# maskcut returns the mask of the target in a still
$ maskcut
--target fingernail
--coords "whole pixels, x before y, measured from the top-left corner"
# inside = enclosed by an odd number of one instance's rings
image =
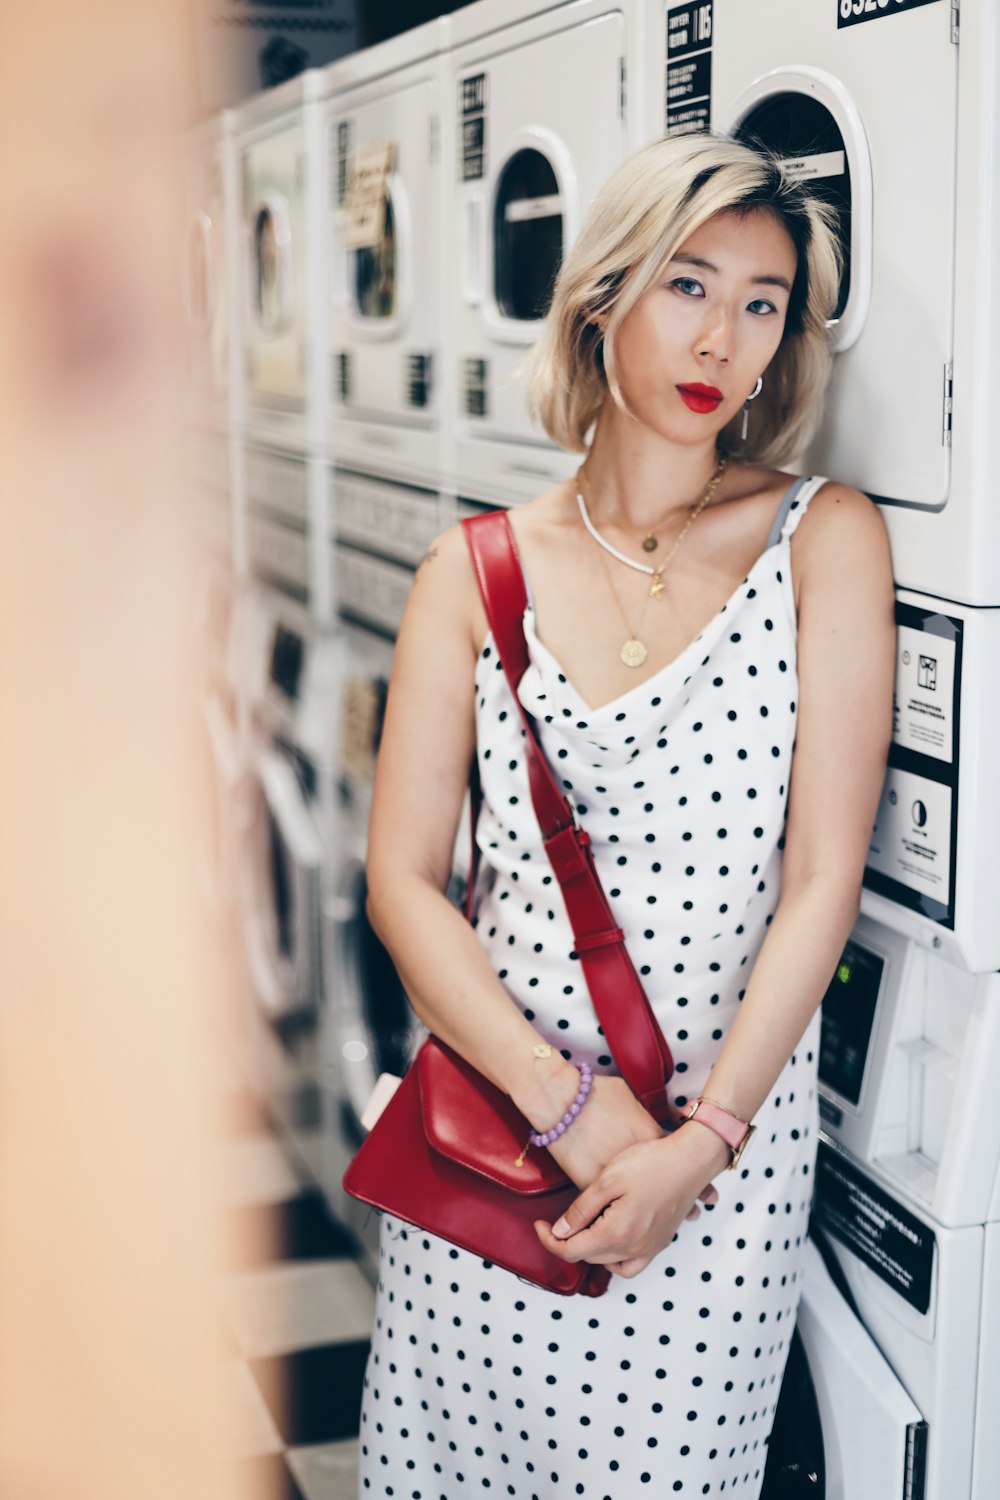
[[[561,1238],[567,1237],[571,1231],[571,1227],[566,1217],[562,1217],[553,1224],[553,1233],[556,1237]]]

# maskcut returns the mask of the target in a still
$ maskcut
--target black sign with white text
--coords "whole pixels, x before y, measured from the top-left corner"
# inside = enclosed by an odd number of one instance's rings
[[[713,23],[713,0],[703,0],[699,3],[672,6],[667,12],[665,44],[666,66],[665,114],[665,134],[669,136],[707,131],[710,127]]]
[[[836,3],[838,11],[837,25],[839,29],[886,16],[900,14],[928,4],[939,3],[939,0],[830,0],[830,3]]]
[[[930,1306],[935,1241],[934,1232],[873,1180],[845,1154],[820,1139],[816,1166],[814,1212],[821,1227],[837,1238],[922,1315]]]

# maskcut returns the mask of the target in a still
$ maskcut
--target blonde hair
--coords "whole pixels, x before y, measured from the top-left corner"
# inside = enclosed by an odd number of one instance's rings
[[[740,440],[740,413],[719,433],[719,447],[737,458],[777,465],[800,452],[815,429],[832,359],[828,319],[833,316],[839,289],[842,257],[835,230],[836,212],[790,176],[777,157],[719,134],[699,134],[661,140],[641,150],[623,164],[600,191],[582,229],[559,271],[544,329],[530,359],[529,407],[555,442],[574,451],[585,451],[587,435],[608,393],[624,411],[629,411],[616,374],[615,337],[624,319],[684,240],[717,212],[768,209],[782,221],[796,248],[798,263],[781,342],[766,372],[762,391],[754,403],[747,441]],[[603,332],[593,321],[595,313],[608,314]]]

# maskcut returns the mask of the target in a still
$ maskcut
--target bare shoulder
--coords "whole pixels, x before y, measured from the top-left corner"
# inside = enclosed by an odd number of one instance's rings
[[[891,570],[888,536],[880,508],[866,494],[848,485],[833,480],[825,482],[812,498],[793,539],[793,545],[800,567],[811,571],[835,560],[840,562],[847,551],[857,565]]]
[[[792,539],[796,589],[812,593],[819,589],[836,589],[845,603],[859,593],[873,594],[890,601],[893,594],[892,562],[886,526],[878,505],[861,491],[836,481],[827,481],[814,495]]]

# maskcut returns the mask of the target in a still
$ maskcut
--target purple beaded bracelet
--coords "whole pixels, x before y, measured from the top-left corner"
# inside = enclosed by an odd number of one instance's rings
[[[576,1065],[581,1076],[580,1087],[574,1100],[560,1121],[552,1128],[542,1133],[532,1132],[529,1138],[530,1143],[536,1147],[547,1146],[561,1136],[579,1113],[589,1094],[592,1084],[592,1068],[589,1063],[583,1062]]]

